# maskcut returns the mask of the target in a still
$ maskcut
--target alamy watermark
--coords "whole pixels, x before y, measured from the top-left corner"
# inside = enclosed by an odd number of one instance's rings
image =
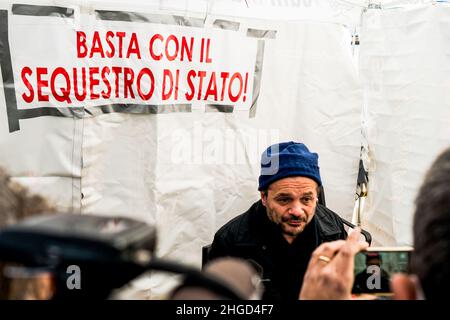
[[[230,128],[221,128],[203,125],[201,121],[195,122],[190,130],[182,128],[172,131],[171,138],[170,160],[172,164],[199,165],[259,165],[261,161],[261,156],[265,149],[271,145],[279,142],[280,136],[280,129],[267,129],[245,128],[234,129]],[[262,161],[269,171],[278,170],[278,163],[277,159],[271,158],[269,162],[265,161],[264,155]],[[272,150],[272,153],[278,153],[278,150]]]
[[[371,265],[367,267],[366,272],[371,275],[367,278],[366,283],[367,288],[370,290],[380,290],[381,288],[381,268],[377,265]]]
[[[81,270],[79,266],[75,265],[71,265],[67,267],[66,273],[69,275],[66,281],[66,285],[69,290],[75,290],[73,289],[80,290],[81,288]]]

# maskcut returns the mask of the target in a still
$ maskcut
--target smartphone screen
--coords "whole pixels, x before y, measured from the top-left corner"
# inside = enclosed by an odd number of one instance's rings
[[[410,257],[412,251],[412,247],[372,247],[363,252],[358,253],[355,258],[355,262],[354,271],[355,279],[352,293],[357,294],[391,295],[390,280],[391,276],[396,273],[409,273]]]

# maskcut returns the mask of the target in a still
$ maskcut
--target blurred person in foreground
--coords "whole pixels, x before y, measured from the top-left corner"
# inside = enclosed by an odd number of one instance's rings
[[[212,261],[207,264],[203,271],[207,275],[213,277],[222,282],[239,297],[244,300],[257,300],[261,299],[263,289],[261,285],[260,270],[258,270],[251,264],[243,259],[228,257],[224,257]],[[169,298],[172,300],[221,300],[230,298],[206,286],[187,279],[172,291]]]
[[[404,300],[427,299],[445,299],[449,297],[450,279],[450,147],[438,156],[427,173],[416,198],[416,206],[413,225],[413,237],[414,249],[411,259],[411,275],[401,274],[394,275],[391,281],[391,286],[395,299]],[[354,255],[365,248],[355,241],[356,236],[352,233],[347,241],[337,241],[320,246],[314,253],[305,276],[303,287],[300,294],[300,299],[350,299],[354,278],[353,272]]]
[[[44,214],[55,213],[55,208],[48,203],[42,196],[31,194],[27,189],[19,184],[12,181],[10,176],[6,173],[4,169],[0,168],[0,229],[18,222],[29,217]],[[50,273],[46,272],[39,272],[32,275],[25,273],[23,268],[14,264],[8,264],[0,260],[0,300],[8,299],[19,300],[49,299],[53,290],[53,282]]]

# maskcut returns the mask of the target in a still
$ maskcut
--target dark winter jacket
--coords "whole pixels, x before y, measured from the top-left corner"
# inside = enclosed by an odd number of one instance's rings
[[[345,239],[347,235],[341,219],[336,213],[321,205],[317,205],[314,217],[301,234],[290,244],[284,238],[278,226],[269,220],[264,206],[260,200],[253,204],[248,211],[236,217],[224,225],[215,235],[209,255],[209,259],[226,256],[240,257],[257,263],[263,270],[262,278],[265,289],[263,299],[291,301],[298,299],[303,279],[311,254],[317,246],[324,242]]]

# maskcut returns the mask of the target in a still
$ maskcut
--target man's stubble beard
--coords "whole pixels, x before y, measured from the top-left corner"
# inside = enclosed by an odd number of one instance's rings
[[[314,212],[311,214],[311,218],[308,222],[308,214],[307,216],[306,212],[304,217],[297,217],[292,215],[286,218],[282,217],[280,222],[275,222],[273,218],[274,212],[274,210],[271,210],[267,204],[266,208],[266,212],[269,219],[269,220],[277,226],[283,234],[285,234],[289,236],[296,237],[304,231],[306,227],[310,222],[315,213],[316,208],[314,208]],[[298,227],[300,228],[296,228],[294,232],[290,232],[290,231],[286,229],[286,224],[290,221],[300,221],[304,223]]]

